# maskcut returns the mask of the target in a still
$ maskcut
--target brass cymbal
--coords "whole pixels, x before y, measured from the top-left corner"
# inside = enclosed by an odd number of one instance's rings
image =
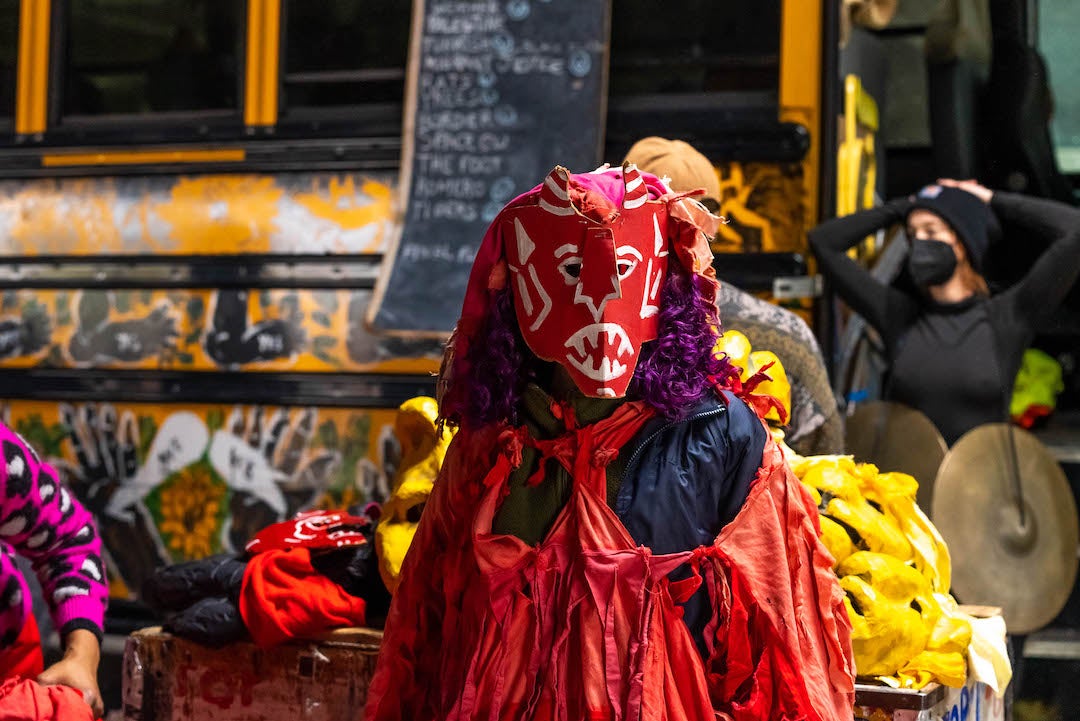
[[[1029,432],[1012,427],[1022,506],[1018,502],[1013,477],[1008,424],[1001,423],[981,425],[961,437],[945,457],[936,480],[931,517],[947,544],[952,561],[953,592],[961,603],[1001,606],[1010,633],[1029,633],[1047,624],[1061,611],[1071,592],[1077,573],[1077,551],[1080,540],[1076,504],[1063,471],[1047,448]]]
[[[859,403],[845,422],[845,451],[853,455],[856,461],[875,464],[881,472],[902,472],[913,476],[919,484],[916,502],[928,514],[931,504],[935,477],[948,448],[941,434],[931,420],[920,411],[899,403],[883,401]]]

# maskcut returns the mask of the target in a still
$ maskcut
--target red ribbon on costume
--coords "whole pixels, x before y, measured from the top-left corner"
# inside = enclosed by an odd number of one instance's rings
[[[775,409],[779,416],[781,425],[786,424],[788,420],[788,414],[781,401],[774,396],[767,394],[758,394],[753,392],[761,383],[773,380],[766,371],[775,364],[775,360],[765,365],[745,381],[742,381],[736,372],[718,382],[715,378],[714,382],[717,386],[728,390],[748,404],[760,418],[765,418],[770,409]]]

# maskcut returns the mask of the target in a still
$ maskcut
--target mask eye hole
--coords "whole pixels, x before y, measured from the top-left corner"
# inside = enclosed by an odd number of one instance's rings
[[[566,259],[559,265],[559,269],[565,280],[568,285],[575,285],[580,277],[582,267],[581,258],[572,257]]]
[[[408,509],[406,513],[406,520],[410,523],[419,523],[423,511],[426,504],[422,502]]]
[[[628,277],[634,270],[637,266],[637,262],[632,259],[620,259],[617,263],[617,271],[619,280],[622,280]]]

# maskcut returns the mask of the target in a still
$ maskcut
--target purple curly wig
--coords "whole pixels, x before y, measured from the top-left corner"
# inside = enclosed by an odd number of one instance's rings
[[[705,298],[699,285],[707,280],[690,274],[677,263],[672,263],[661,294],[658,338],[642,346],[640,358],[627,397],[642,400],[663,416],[673,420],[685,416],[699,402],[738,372],[726,359],[715,357],[714,350],[720,327],[717,308]],[[511,291],[507,288],[492,294],[491,313],[467,350],[468,377],[457,381],[465,384],[467,398],[459,420],[462,425],[473,428],[490,423],[505,421],[516,425],[518,402],[526,385],[537,378],[537,361],[519,333]]]

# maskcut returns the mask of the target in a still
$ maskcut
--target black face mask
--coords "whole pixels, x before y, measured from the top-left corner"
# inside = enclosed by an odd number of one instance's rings
[[[945,242],[933,240],[914,240],[911,245],[911,249],[907,264],[908,270],[917,286],[924,287],[939,285],[950,279],[957,268],[957,259],[953,248]]]

